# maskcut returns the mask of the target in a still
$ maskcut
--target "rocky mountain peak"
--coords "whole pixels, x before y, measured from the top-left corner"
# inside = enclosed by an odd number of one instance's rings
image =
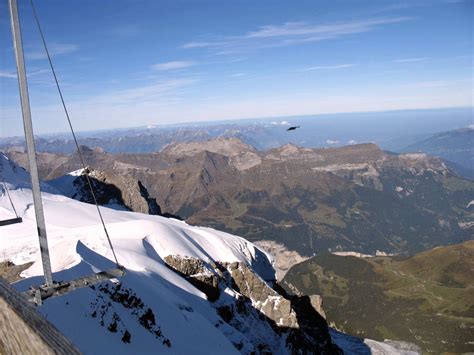
[[[82,154],[85,155],[98,155],[105,154],[105,150],[104,149],[100,147],[96,147],[92,148],[88,146],[84,145],[80,145],[79,148]],[[77,154],[77,153],[78,152],[74,153]]]
[[[290,143],[286,144],[277,149],[278,151],[282,153],[293,154],[299,152],[302,148],[294,144]]]
[[[288,143],[278,148],[267,151],[264,158],[280,161],[293,160],[310,160],[319,161],[324,159],[321,155],[317,153],[315,149],[300,147],[291,143]]]
[[[317,152],[325,156],[329,160],[337,161],[335,160],[344,161],[350,163],[354,163],[372,161],[383,159],[385,157],[386,153],[382,150],[376,144],[372,143],[365,143],[361,144],[357,144],[348,146],[331,148],[316,149]]]
[[[256,149],[236,138],[226,138],[221,137],[201,142],[178,143],[167,146],[161,152],[173,156],[194,156],[205,151],[222,155],[230,158],[229,164],[235,167],[239,170],[244,170],[249,169],[261,163],[261,159]]]
[[[209,151],[231,157],[232,156],[239,155],[248,151],[255,152],[255,148],[242,142],[242,141],[236,138],[230,138],[218,137],[220,138],[211,139],[206,141],[198,142],[177,143],[169,145],[162,150],[164,152],[175,155],[194,155],[202,151]]]

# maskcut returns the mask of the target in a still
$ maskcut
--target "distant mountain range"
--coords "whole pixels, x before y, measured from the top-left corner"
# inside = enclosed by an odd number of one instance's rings
[[[289,270],[282,283],[287,290],[301,295],[322,294],[328,322],[341,330],[355,335],[377,339],[401,339],[415,343],[428,353],[470,353],[474,351],[472,340],[472,331],[474,324],[474,281],[472,276],[474,267],[474,240],[460,244],[444,247],[440,247],[403,259],[391,257],[369,257],[339,256],[331,254],[322,254],[296,265]]]
[[[88,164],[106,176],[119,176],[129,182],[119,184],[123,196],[129,196],[131,191],[140,191],[139,185],[145,188],[150,198],[155,199],[161,212],[179,216],[194,224],[210,226],[243,236],[252,241],[267,240],[277,242],[308,257],[318,252],[352,250],[365,253],[374,253],[378,250],[391,253],[413,253],[437,246],[460,242],[473,236],[473,214],[471,202],[474,198],[474,182],[461,178],[450,170],[442,160],[422,154],[396,154],[384,152],[373,144],[354,145],[340,148],[318,149],[302,148],[291,144],[261,152],[235,138],[219,138],[214,140],[171,144],[158,153],[146,154],[111,154],[99,149],[82,148]],[[51,155],[43,153],[39,157],[42,177],[49,179],[57,178],[81,168],[76,155],[66,157],[58,155],[53,159]],[[24,165],[25,153],[10,151],[9,156]]]
[[[405,152],[415,152],[417,151],[440,157],[452,163],[452,167],[460,172],[459,173],[471,178],[474,179],[474,128],[465,128],[436,134],[425,139],[410,145],[402,150]]]
[[[335,114],[324,114],[309,116],[296,116],[275,118],[193,123],[163,126],[151,126],[91,132],[82,132],[78,134],[80,144],[94,148],[101,148],[111,153],[146,153],[159,152],[166,144],[203,141],[220,137],[227,138],[231,137],[236,138],[260,150],[266,150],[290,143],[300,146],[312,148],[321,147],[339,147],[356,143],[373,142],[385,150],[398,151],[412,144],[427,138],[434,134],[467,126],[472,123],[472,108],[453,108],[447,109],[413,110]],[[36,141],[37,149],[42,152],[69,154],[75,152],[75,145],[70,134],[52,134],[39,136]],[[8,138],[0,138],[0,149],[4,150],[13,147],[22,147],[24,143],[23,138],[16,137]],[[290,125],[302,127],[294,131],[288,132],[286,130]]]

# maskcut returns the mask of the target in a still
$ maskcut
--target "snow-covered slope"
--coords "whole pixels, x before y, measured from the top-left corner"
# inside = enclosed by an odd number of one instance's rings
[[[421,349],[417,346],[413,344],[401,341],[395,341],[385,340],[384,342],[380,342],[368,339],[363,339],[355,337],[339,332],[335,330],[331,330],[331,336],[334,342],[342,349],[345,354],[372,355],[390,355],[394,354],[405,355],[414,355],[421,354]]]

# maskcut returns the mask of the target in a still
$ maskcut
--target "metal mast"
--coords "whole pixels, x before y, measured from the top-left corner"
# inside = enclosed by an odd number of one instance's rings
[[[26,74],[21,32],[18,10],[17,0],[9,0],[9,4],[10,16],[17,70],[20,96],[23,120],[25,137],[29,163],[33,197],[37,227],[39,239],[42,262],[46,286],[49,287],[53,286],[52,273],[48,245],[40,186],[36,157],[36,153],[33,132]]]

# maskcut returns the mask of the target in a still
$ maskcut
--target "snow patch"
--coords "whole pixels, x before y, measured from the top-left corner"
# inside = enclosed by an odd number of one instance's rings
[[[330,332],[333,342],[337,344],[342,349],[345,354],[384,355],[390,354],[397,355],[416,355],[421,354],[421,349],[417,346],[410,343],[385,340],[384,342],[375,341],[370,339],[363,339],[348,335],[335,330],[331,328]]]

